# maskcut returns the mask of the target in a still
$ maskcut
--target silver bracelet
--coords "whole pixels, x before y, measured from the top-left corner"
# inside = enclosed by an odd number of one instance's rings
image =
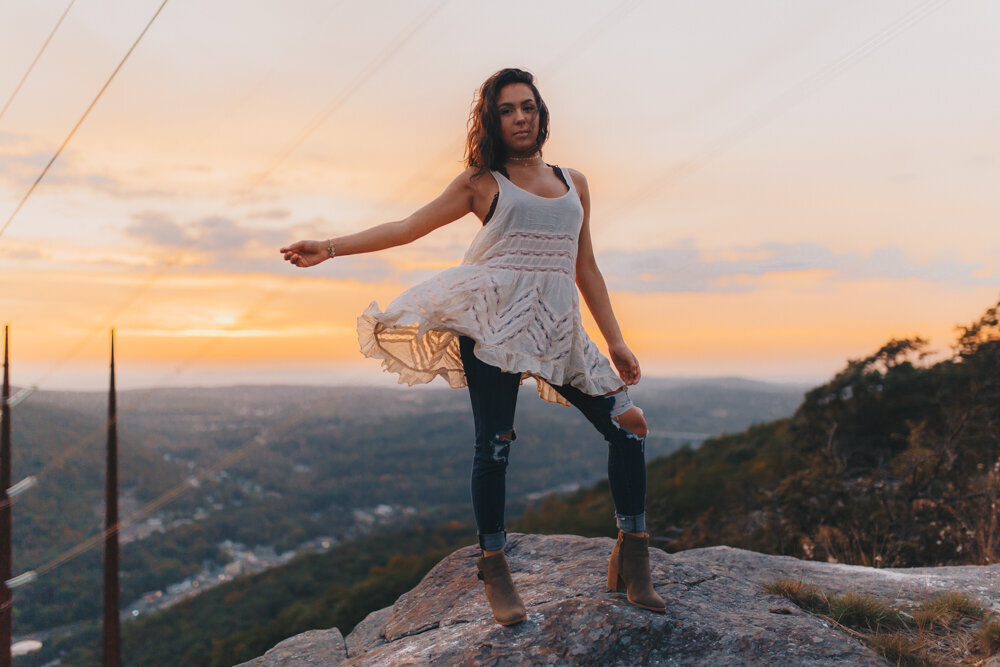
[[[335,249],[333,245],[333,238],[327,240],[327,246],[326,246],[328,254],[328,259],[333,259],[335,256]]]

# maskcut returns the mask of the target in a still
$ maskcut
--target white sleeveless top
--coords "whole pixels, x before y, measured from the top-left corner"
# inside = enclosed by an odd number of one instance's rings
[[[625,386],[587,334],[581,323],[575,268],[583,209],[569,173],[561,169],[570,191],[558,198],[544,198],[522,190],[498,172],[492,172],[500,188],[494,213],[472,242],[461,264],[409,289],[392,301],[383,313],[374,301],[358,319],[358,335],[362,354],[382,360],[383,370],[400,374],[399,383],[425,383],[440,375],[454,388],[467,386],[457,340],[460,334],[475,339],[474,356],[505,371],[535,377],[541,397],[547,401],[567,404],[551,386],[569,384],[590,395],[604,395]]]

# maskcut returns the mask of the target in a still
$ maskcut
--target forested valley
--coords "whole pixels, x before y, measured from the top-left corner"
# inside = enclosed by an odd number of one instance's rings
[[[246,586],[247,574],[286,563],[296,555],[321,559],[398,529],[449,535],[426,542],[460,546],[475,539],[467,493],[473,431],[466,392],[432,387],[409,389],[282,387],[231,387],[120,392],[121,564],[122,604],[126,642],[149,618],[162,640],[174,636],[153,621],[159,610],[195,595],[211,600],[209,587]],[[41,638],[44,650],[18,659],[18,664],[41,664],[67,650],[92,651],[101,602],[101,543],[92,539],[102,528],[107,395],[97,392],[39,392],[17,407],[13,417],[15,479],[37,474],[40,484],[17,498],[14,508],[14,574],[41,567],[49,571],[15,592],[15,638]],[[652,431],[646,448],[652,458],[713,436],[792,413],[805,388],[736,380],[670,380],[649,378],[633,394],[653,423],[670,426]],[[605,475],[606,445],[575,410],[543,403],[529,381],[522,388],[515,425],[519,437],[511,458],[509,515],[516,516],[548,492],[566,493],[599,480]],[[191,655],[208,652],[202,639],[254,631],[254,624],[270,622],[269,612],[282,607],[284,598],[272,596],[261,608],[269,613],[199,623],[191,633]],[[409,547],[390,569],[426,570],[421,537],[414,537]],[[392,540],[367,549],[364,569],[390,566]],[[278,623],[268,637],[299,625]],[[244,642],[233,640],[224,651],[228,657]],[[139,644],[163,647],[161,640],[146,638]],[[90,548],[77,554],[73,548],[91,539]],[[91,664],[69,656],[64,664]],[[175,638],[166,643],[176,648],[185,644]],[[322,576],[313,585],[325,592]]]

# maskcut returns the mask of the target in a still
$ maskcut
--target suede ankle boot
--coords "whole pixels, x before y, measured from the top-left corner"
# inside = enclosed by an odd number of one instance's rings
[[[665,613],[665,602],[654,590],[651,579],[649,560],[649,538],[648,533],[641,537],[620,531],[609,562],[607,587],[610,591],[627,592],[627,601],[636,606],[659,613]]]
[[[486,595],[497,623],[506,626],[517,624],[525,620],[527,611],[514,586],[505,556],[502,552],[489,556],[484,556],[477,559],[478,578],[484,582]]]

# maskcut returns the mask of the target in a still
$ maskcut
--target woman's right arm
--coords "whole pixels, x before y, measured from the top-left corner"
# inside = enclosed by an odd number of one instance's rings
[[[444,225],[452,222],[473,211],[477,190],[472,178],[473,170],[468,169],[453,180],[439,196],[404,219],[377,225],[356,233],[322,241],[302,240],[280,249],[285,259],[295,265],[303,268],[316,265],[329,258],[331,245],[336,256],[343,256],[377,251],[409,243]]]

